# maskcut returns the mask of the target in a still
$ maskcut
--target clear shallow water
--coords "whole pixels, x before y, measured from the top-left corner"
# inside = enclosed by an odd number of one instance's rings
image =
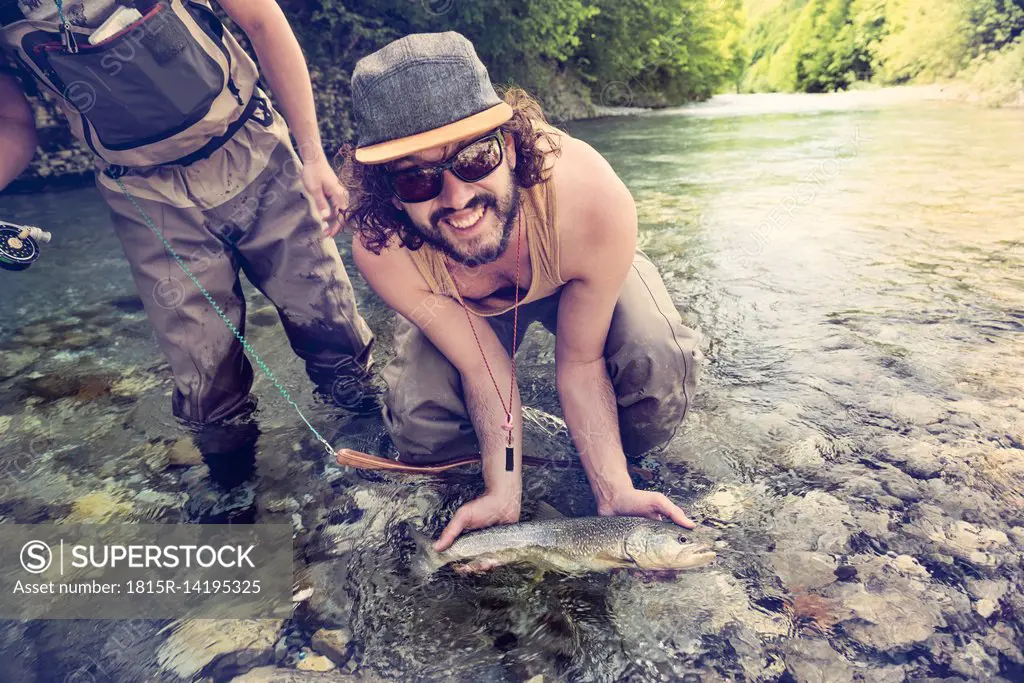
[[[408,577],[406,521],[436,533],[458,505],[478,491],[473,473],[432,480],[340,471],[308,438],[268,383],[258,379],[263,434],[253,494],[256,519],[300,524],[299,583],[315,592],[283,629],[288,638],[274,656],[289,666],[317,626],[347,626],[353,634],[347,669],[397,680],[617,680],[901,680],[932,677],[971,680],[1019,680],[1024,674],[1021,546],[1024,541],[1024,342],[1024,112],[974,109],[935,102],[885,102],[867,96],[724,98],[698,108],[572,124],[569,129],[604,153],[635,194],[645,250],[659,266],[686,321],[701,332],[704,363],[698,400],[682,432],[664,454],[644,461],[640,483],[671,495],[720,541],[717,565],[675,577],[622,572],[572,579],[507,567],[479,578],[443,573],[425,584]],[[203,493],[204,467],[167,467],[178,433],[169,413],[170,379],[133,298],[130,276],[94,191],[0,198],[0,216],[53,229],[55,242],[29,272],[2,275],[8,302],[0,333],[0,442],[5,457],[3,522],[181,520],[183,502]],[[95,680],[178,680],[157,663],[167,637],[155,623],[130,658],[118,658],[102,623],[8,624],[0,644],[23,680],[59,681],[84,667]],[[250,331],[256,346],[305,407],[309,387],[262,297],[250,291]],[[570,514],[591,514],[594,505],[581,470],[567,467],[527,469],[525,507],[546,499]],[[521,352],[524,401],[557,415],[550,337],[535,329]],[[527,434],[529,453],[569,461],[573,452],[559,424],[540,413]],[[380,335],[381,361],[388,356],[390,326],[387,315],[362,287],[363,309]],[[374,451],[376,424],[345,426],[336,443]],[[330,417],[311,407],[319,425]]]

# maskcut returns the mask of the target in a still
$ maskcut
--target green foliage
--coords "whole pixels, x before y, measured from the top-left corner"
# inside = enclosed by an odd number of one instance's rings
[[[751,61],[742,79],[742,89],[753,91],[797,91],[818,92],[844,89],[856,81],[872,81],[887,84],[952,77],[977,59],[1010,45],[1024,32],[1024,0],[747,0],[746,11],[753,19],[745,36],[751,48]]]
[[[740,0],[593,0],[593,5],[598,11],[583,27],[583,41],[575,63],[592,84],[595,94],[605,105],[628,104],[667,104],[705,98],[737,79],[747,59],[742,40],[742,10]]]
[[[280,0],[312,65],[323,71],[333,68],[350,72],[358,58],[401,36],[413,32],[458,31],[472,41],[496,83],[516,83],[536,93],[543,101],[546,94],[561,102],[569,92],[578,98],[581,88],[566,81],[582,84],[584,99],[600,100],[610,86],[622,85],[637,96],[629,102],[610,101],[605,104],[672,104],[705,97],[738,80],[748,58],[743,39],[743,0]]]
[[[965,73],[968,80],[977,91],[981,93],[983,102],[993,106],[1007,104],[1024,105],[1024,34],[1002,50],[985,55],[975,60]]]

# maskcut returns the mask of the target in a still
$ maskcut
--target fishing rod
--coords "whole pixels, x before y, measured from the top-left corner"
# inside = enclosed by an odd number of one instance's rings
[[[15,271],[25,270],[39,258],[40,252],[39,243],[50,243],[51,234],[37,227],[20,225],[0,220],[0,267],[6,270]]]

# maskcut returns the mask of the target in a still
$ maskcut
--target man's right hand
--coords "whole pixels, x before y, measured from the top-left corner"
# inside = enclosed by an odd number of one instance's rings
[[[448,548],[463,531],[484,528],[499,524],[513,524],[519,521],[521,509],[521,490],[504,492],[489,492],[465,504],[458,509],[434,546],[435,551],[442,552]]]

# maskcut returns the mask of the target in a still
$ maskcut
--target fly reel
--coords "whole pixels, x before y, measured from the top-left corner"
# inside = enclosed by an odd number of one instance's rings
[[[37,260],[40,254],[39,243],[45,243],[50,241],[51,235],[38,228],[18,225],[0,221],[0,268],[13,271],[25,270]]]

